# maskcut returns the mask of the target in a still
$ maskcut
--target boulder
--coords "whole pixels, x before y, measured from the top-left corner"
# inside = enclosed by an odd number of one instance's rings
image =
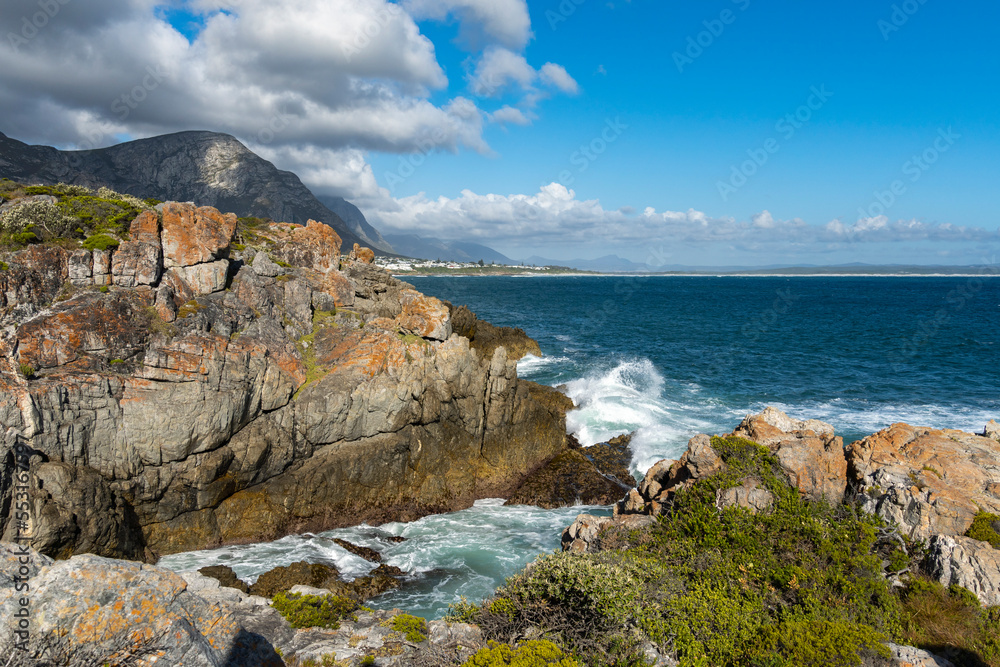
[[[94,284],[93,278],[92,259],[92,255],[90,251],[84,250],[77,250],[70,255],[68,262],[69,279],[72,284],[77,287],[82,287]]]
[[[196,207],[192,204],[169,202],[162,206],[162,224],[161,239],[164,268],[186,267],[213,262],[224,257],[229,248],[237,223],[237,217],[234,213],[223,214],[211,207]]]
[[[927,651],[910,646],[902,646],[889,642],[885,644],[891,653],[888,659],[877,657],[865,659],[864,667],[956,667],[953,663],[946,659],[933,654]]]
[[[505,505],[533,505],[547,509],[570,506],[577,504],[592,505],[611,505],[631,488],[602,474],[593,463],[579,450],[565,450],[544,466],[533,473],[507,501]]]
[[[351,260],[360,262],[366,264],[370,264],[374,261],[375,253],[369,248],[360,246],[359,244],[355,243],[349,257]]]
[[[419,336],[423,338],[442,341],[447,340],[452,333],[449,309],[441,301],[433,297],[428,297],[412,290],[406,290],[401,295],[402,312],[397,319],[398,325],[401,331]]]
[[[502,346],[506,349],[508,359],[518,360],[527,355],[543,356],[537,341],[531,338],[520,328],[498,327],[480,319],[465,306],[454,307],[450,302],[442,302],[449,308],[453,332],[469,339],[473,348],[481,352],[484,358],[491,358],[496,348]]]
[[[979,510],[1000,514],[1000,441],[955,430],[936,430],[895,423],[888,428],[851,444],[847,451],[851,483],[862,493],[863,508],[899,525],[912,538],[929,539],[935,535],[963,535],[969,528]]]
[[[984,429],[983,436],[989,438],[1000,441],[1000,423],[994,420],[990,420],[986,425]]]
[[[270,598],[280,592],[289,590],[296,585],[302,585],[333,590],[331,586],[339,582],[339,572],[334,566],[300,561],[287,566],[277,567],[259,576],[256,582],[249,587],[249,592],[254,595]]]
[[[776,455],[782,468],[792,483],[806,497],[816,500],[824,499],[832,504],[842,502],[847,484],[847,462],[845,457],[842,438],[836,437],[832,426],[817,420],[795,420],[773,407],[769,407],[759,414],[746,417],[731,435],[748,439],[767,447]]]
[[[770,491],[759,486],[756,480],[744,480],[741,485],[718,491],[716,497],[716,505],[720,510],[730,507],[738,507],[747,509],[754,513],[764,512],[772,507],[775,499]]]
[[[246,583],[237,577],[233,569],[227,566],[220,565],[202,567],[197,571],[202,575],[217,580],[221,586],[236,589],[243,593],[249,594],[249,588]]]
[[[601,531],[612,525],[613,521],[611,517],[599,517],[588,514],[580,514],[573,523],[563,531],[561,542],[563,550],[585,553],[598,551],[600,546],[599,540]]]
[[[1000,606],[1000,551],[991,547],[988,543],[960,536],[935,535],[930,541],[928,551],[928,559],[930,573],[945,586],[956,585],[962,586],[975,594],[984,606]]]
[[[283,274],[285,271],[281,266],[274,262],[266,252],[257,252],[251,264],[252,270],[258,275],[266,277],[276,277]]]
[[[266,228],[254,230],[260,237],[270,242],[266,249],[272,258],[294,267],[302,267],[322,274],[339,268],[342,240],[333,228],[323,223],[308,219],[306,226],[288,223],[271,223]]]
[[[114,284],[120,287],[129,288],[154,285],[159,281],[162,270],[162,258],[161,247],[157,244],[130,241],[120,244],[113,254],[111,260],[111,279]]]
[[[634,486],[636,481],[632,473],[632,453],[629,444],[634,434],[625,434],[611,439],[606,442],[597,444],[581,449],[581,453],[593,463],[601,473],[627,488]]]
[[[31,626],[24,658],[30,660],[45,657],[52,664],[82,665],[115,663],[125,655],[151,663],[213,667],[224,664],[239,664],[278,667],[284,664],[269,642],[260,635],[246,631],[229,605],[208,601],[190,590],[184,578],[170,571],[144,564],[113,560],[91,555],[82,555],[42,566],[31,579]],[[1,583],[10,580],[9,572],[0,577],[0,612],[7,637],[14,637],[21,594],[12,585]]]
[[[181,294],[189,299],[225,290],[230,263],[225,258],[220,260],[190,266],[176,267],[168,270],[168,276],[171,276],[170,284],[176,293]]]

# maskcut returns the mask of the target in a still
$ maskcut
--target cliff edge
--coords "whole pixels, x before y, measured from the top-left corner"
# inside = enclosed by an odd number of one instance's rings
[[[517,379],[516,362],[501,345],[484,355],[454,330],[448,306],[371,265],[373,251],[357,246],[342,255],[341,238],[329,226],[312,221],[302,225],[238,218],[211,208],[171,202],[142,210],[116,239],[94,234],[85,243],[62,237],[0,254],[0,417],[4,540],[16,536],[11,507],[13,473],[21,462],[30,467],[31,547],[61,559],[83,552],[133,559],[360,523],[402,520],[467,507],[477,498],[508,495],[534,470],[564,449],[566,398],[551,389]],[[33,197],[42,208],[66,203],[58,193]]]

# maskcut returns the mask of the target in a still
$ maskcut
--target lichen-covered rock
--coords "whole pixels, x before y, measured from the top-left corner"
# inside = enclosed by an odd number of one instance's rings
[[[478,348],[450,332],[450,312],[442,302],[424,296],[372,264],[352,261],[339,270],[340,238],[326,224],[254,226],[251,267],[228,258],[236,218],[189,204],[169,203],[136,217],[125,247],[109,253],[112,274],[131,277],[105,292],[89,287],[66,289],[73,250],[31,247],[7,258],[0,280],[0,432],[4,433],[0,457],[19,441],[37,453],[37,460],[89,470],[104,479],[101,498],[113,499],[118,517],[134,516],[145,557],[242,541],[274,539],[288,533],[402,519],[468,507],[476,498],[509,496],[530,473],[566,449],[565,413],[572,403],[554,390],[518,380],[515,363],[501,346]],[[109,538],[124,522],[109,522],[110,533],[100,539],[85,538],[88,511],[76,505],[93,492],[71,493],[59,503],[36,489],[41,546],[49,553],[78,554],[81,547],[108,555],[129,540]],[[158,283],[128,258],[144,245],[150,248],[148,268],[157,267]],[[83,280],[86,254],[76,253],[74,275]],[[36,371],[30,382],[21,373],[20,364]],[[131,546],[115,555],[139,557]],[[97,252],[90,254],[93,275],[99,262]]]
[[[862,493],[864,509],[900,526],[902,531],[914,538],[928,539],[937,534],[964,535],[979,510],[1000,514],[1000,441],[955,430],[937,430],[896,423],[888,428],[851,444],[847,451],[851,481]]]
[[[1000,606],[1000,551],[991,547],[988,543],[961,536],[936,535],[930,541],[928,551],[929,568],[933,576],[945,586],[956,585],[961,586],[974,593],[984,606]]]
[[[355,243],[349,257],[353,261],[357,261],[366,264],[370,264],[374,261],[375,253],[369,248],[360,246],[359,244]]]
[[[197,208],[193,205],[174,202],[168,202],[160,206],[162,217],[161,241],[165,268],[188,267],[221,259],[229,247],[236,228],[237,220],[235,213],[223,214],[211,207],[203,207]]]
[[[983,436],[989,438],[1000,441],[1000,423],[994,420],[990,420],[986,425],[984,429]]]
[[[571,525],[564,530],[561,540],[563,550],[581,552],[596,551],[599,545],[598,540],[601,530],[611,525],[613,520],[609,517],[599,517],[588,514],[580,514]]]
[[[760,487],[755,480],[744,480],[741,485],[718,491],[716,497],[716,505],[720,510],[730,507],[740,507],[755,513],[766,511],[772,507],[775,499],[772,493],[768,490]]]
[[[813,499],[824,499],[834,505],[843,499],[846,487],[847,462],[845,457],[842,438],[835,436],[833,426],[817,420],[795,420],[773,407],[768,407],[760,414],[746,417],[731,435],[748,439],[767,447],[776,455],[781,466],[793,484],[806,496]]]
[[[153,566],[86,555],[42,566],[31,579],[31,624],[27,639],[27,651],[20,656],[28,660],[44,656],[55,664],[107,664],[131,654],[141,665],[162,664],[215,667],[224,663],[280,667],[283,663],[268,640],[245,629],[232,609],[224,603],[210,602],[190,591],[184,578],[172,572]],[[12,578],[6,573],[0,579],[0,607],[6,636],[14,637],[20,593],[8,582]],[[0,567],[6,567],[9,561],[0,560]]]

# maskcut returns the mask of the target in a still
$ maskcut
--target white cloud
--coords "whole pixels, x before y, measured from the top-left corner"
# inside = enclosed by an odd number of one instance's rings
[[[488,97],[498,96],[507,87],[511,84],[516,84],[522,89],[530,89],[538,74],[523,56],[501,47],[492,47],[485,52],[477,64],[475,70],[469,77],[469,87],[477,95]]]
[[[490,121],[503,125],[510,124],[525,126],[531,124],[531,120],[519,109],[509,106],[505,106],[500,109],[490,114]]]
[[[579,85],[568,73],[563,66],[549,62],[544,65],[540,71],[540,77],[542,81],[557,88],[562,91],[569,94],[577,94],[579,91]]]
[[[416,18],[424,18],[442,21],[451,16],[458,18],[462,25],[462,35],[465,42],[473,45],[485,42],[498,43],[511,49],[523,49],[532,37],[530,19],[526,0],[405,0],[403,6]]]

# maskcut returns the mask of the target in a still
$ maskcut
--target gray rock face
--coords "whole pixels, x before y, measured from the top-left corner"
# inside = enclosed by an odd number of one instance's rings
[[[983,436],[1000,441],[1000,423],[994,420],[989,421],[984,428]]]
[[[945,586],[955,584],[963,587],[974,593],[985,607],[1000,605],[1000,551],[992,548],[989,544],[966,537],[955,537],[943,535],[937,535],[930,540],[928,557],[933,575]]]
[[[450,309],[368,263],[341,259],[339,237],[325,224],[255,226],[255,262],[247,267],[230,246],[237,219],[208,208],[169,202],[136,218],[124,247],[110,253],[112,288],[104,293],[87,284],[69,299],[53,302],[71,273],[84,282],[87,265],[93,275],[97,254],[33,248],[9,257],[10,270],[0,272],[4,307],[0,311],[0,457],[20,442],[37,454],[31,491],[37,548],[64,558],[82,551],[133,558],[213,546],[223,542],[272,539],[291,532],[400,519],[469,506],[476,498],[508,495],[526,476],[565,448],[565,400],[553,390],[517,380],[515,363],[500,345],[487,358],[451,331]],[[269,254],[302,262],[274,276]],[[133,260],[133,248],[151,248],[148,276]],[[38,373],[28,382],[18,364],[30,365]]]
[[[886,644],[890,651],[890,656],[887,660],[880,658],[874,659],[865,663],[865,667],[955,667],[953,663],[948,660],[921,649],[910,646],[901,646],[890,642]]]
[[[301,224],[311,218],[330,224],[349,246],[356,242],[390,252],[393,248],[368,224],[347,223],[336,213],[319,201],[294,174],[280,170],[248,149],[231,135],[198,131],[178,133],[133,141],[81,153],[70,153],[43,146],[30,146],[0,134],[0,158],[6,163],[2,175],[17,181],[52,185],[61,182],[96,188],[102,186],[140,197],[186,202],[190,201],[247,216],[263,217]]]
[[[35,552],[28,557],[44,564],[30,578],[30,629],[26,651],[17,655],[29,664],[44,656],[56,664],[88,665],[109,663],[113,656],[128,652],[149,662],[200,667],[214,667],[231,664],[280,667],[284,664],[267,639],[244,629],[232,606],[217,596],[212,602],[192,591],[181,576],[153,566],[86,555],[76,556],[69,560],[50,563]],[[0,578],[0,609],[5,637],[14,637],[21,593],[11,584],[10,557],[0,560],[5,571]],[[4,544],[4,554],[17,548]]]

